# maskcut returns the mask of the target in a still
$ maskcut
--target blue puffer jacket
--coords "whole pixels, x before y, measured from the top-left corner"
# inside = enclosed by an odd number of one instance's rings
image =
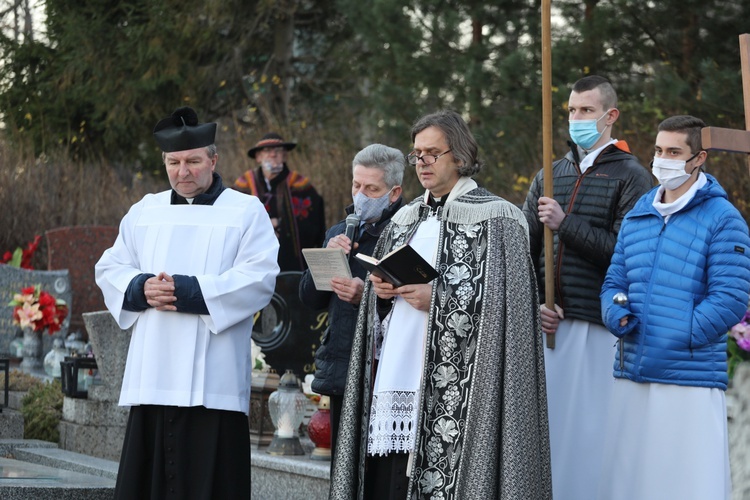
[[[747,225],[737,210],[729,203],[725,192],[712,176],[706,175],[708,181],[685,208],[670,217],[665,225],[663,218],[652,205],[658,188],[654,188],[641,198],[622,223],[615,250],[601,293],[602,315],[606,327],[620,339],[620,350],[614,364],[614,376],[640,382],[654,382],[727,389],[726,343],[728,330],[741,319],[747,308],[750,285],[750,239]],[[624,306],[613,304],[613,295],[625,291],[630,301]],[[631,315],[626,327],[620,327],[620,318]]]

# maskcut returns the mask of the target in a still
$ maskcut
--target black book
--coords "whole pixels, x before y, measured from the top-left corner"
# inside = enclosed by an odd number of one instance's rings
[[[408,284],[423,284],[428,283],[438,276],[438,272],[410,246],[406,244],[401,246],[390,252],[379,260],[372,257],[359,253],[354,256],[372,274],[398,287]]]

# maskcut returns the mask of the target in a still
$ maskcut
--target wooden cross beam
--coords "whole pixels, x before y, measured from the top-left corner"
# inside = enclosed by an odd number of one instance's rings
[[[702,129],[702,143],[703,149],[750,154],[750,34],[743,34],[739,36],[744,107],[746,130],[740,130],[712,127],[706,127]],[[750,155],[747,159],[748,165],[750,171]]]

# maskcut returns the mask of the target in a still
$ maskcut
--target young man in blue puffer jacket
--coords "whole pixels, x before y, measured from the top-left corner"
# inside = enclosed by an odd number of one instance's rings
[[[614,367],[615,381],[609,415],[605,460],[598,498],[617,499],[729,499],[731,494],[725,398],[727,383],[726,342],[728,329],[741,319],[747,308],[750,285],[750,242],[747,225],[715,178],[701,171],[708,153],[701,149],[701,129],[706,126],[702,120],[689,116],[673,116],[659,124],[652,170],[660,185],[642,197],[623,222],[601,294],[602,314],[605,326],[620,340]]]

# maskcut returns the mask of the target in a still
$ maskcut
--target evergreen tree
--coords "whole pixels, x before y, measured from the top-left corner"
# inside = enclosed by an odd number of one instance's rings
[[[128,161],[153,154],[149,135],[150,126],[176,107],[187,104],[196,107],[203,119],[213,119],[240,107],[245,97],[241,82],[248,52],[268,52],[262,37],[254,37],[247,29],[261,29],[255,3],[235,0],[220,2],[123,0],[115,3],[103,0],[80,2],[68,0],[46,0],[47,30],[45,41],[18,41],[3,36],[0,45],[5,63],[0,70],[0,105],[12,139],[30,138],[36,154],[58,145],[66,146],[75,157],[104,156],[113,162]]]
[[[150,137],[150,126],[178,105],[192,104],[205,120],[226,120],[248,125],[251,133],[273,128],[319,136],[326,148],[337,147],[344,157],[375,140],[408,151],[408,128],[417,117],[447,106],[464,114],[477,138],[486,167],[477,179],[492,190],[520,202],[528,180],[541,166],[541,117],[540,0],[318,0],[248,1],[144,0],[92,1],[47,0],[45,36],[20,36],[23,16],[17,16],[18,31],[8,26],[0,39],[0,109],[7,134],[19,145],[28,140],[37,154],[61,145],[77,157],[104,156],[112,163],[131,164],[157,155]],[[669,114],[686,113],[698,115],[713,125],[744,128],[737,34],[747,30],[742,22],[750,17],[750,3],[737,0],[668,0],[644,4],[638,0],[557,0],[553,1],[553,113],[555,156],[566,153],[568,86],[587,73],[607,76],[618,89],[622,116],[616,136],[627,139],[644,164],[650,159],[656,124]]]

